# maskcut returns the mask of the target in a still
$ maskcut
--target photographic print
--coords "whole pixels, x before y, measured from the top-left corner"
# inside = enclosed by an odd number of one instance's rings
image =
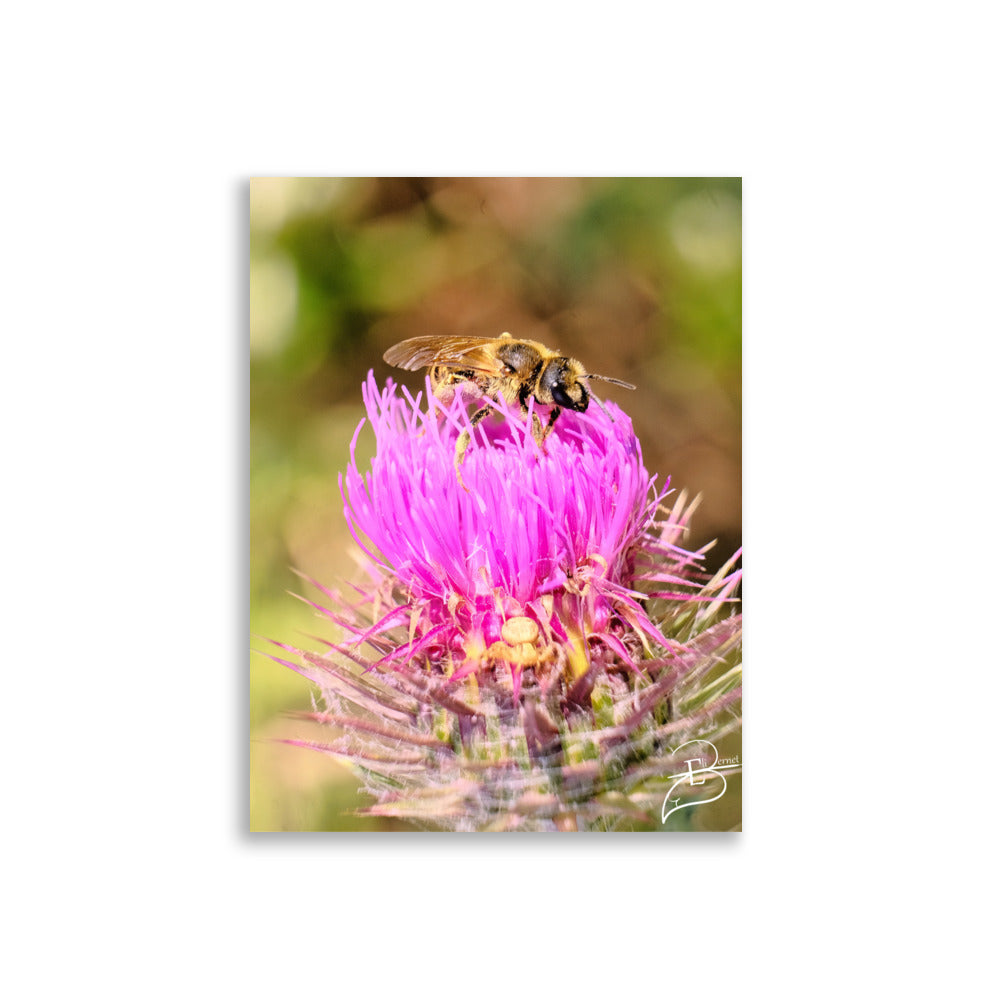
[[[253,832],[739,832],[742,814],[741,307],[742,187],[740,178],[271,178],[249,181],[249,383],[250,827]]]

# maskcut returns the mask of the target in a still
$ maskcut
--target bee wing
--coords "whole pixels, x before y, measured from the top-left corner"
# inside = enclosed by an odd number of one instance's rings
[[[454,337],[441,336],[422,336],[406,340],[395,345],[385,352],[384,359],[387,363],[403,369],[412,371],[433,365],[443,365],[472,369],[495,374],[500,372],[502,365],[487,348],[496,341],[492,338]]]

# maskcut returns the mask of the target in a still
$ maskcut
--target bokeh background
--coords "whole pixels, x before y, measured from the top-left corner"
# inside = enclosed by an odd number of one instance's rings
[[[251,830],[402,830],[406,824],[349,815],[365,803],[350,772],[329,757],[274,742],[292,735],[315,737],[318,729],[287,714],[310,708],[311,686],[266,657],[266,637],[318,649],[309,635],[330,634],[313,610],[290,594],[316,596],[292,568],[324,583],[353,577],[355,566],[337,476],[347,466],[349,441],[363,415],[359,388],[369,369],[419,389],[424,376],[387,367],[381,354],[396,341],[423,334],[511,335],[539,340],[581,360],[588,369],[636,383],[636,392],[597,383],[598,393],[619,403],[632,416],[648,468],[676,488],[703,495],[690,541],[693,548],[718,538],[708,564],[714,569],[741,544],[741,179],[731,178],[254,178],[249,183],[249,616],[254,648],[249,667],[249,824]],[[721,801],[690,811],[694,828],[729,829],[740,821],[740,787],[737,779]],[[741,752],[738,736],[719,748],[727,755]],[[370,455],[374,439],[364,433],[358,457]]]

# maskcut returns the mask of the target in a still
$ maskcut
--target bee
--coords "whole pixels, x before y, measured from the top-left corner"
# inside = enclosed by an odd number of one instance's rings
[[[520,404],[525,413],[531,397],[539,404],[551,407],[545,427],[534,413],[533,434],[539,445],[543,444],[562,410],[586,411],[590,398],[587,381],[600,380],[632,390],[635,386],[615,378],[587,373],[580,361],[559,354],[537,341],[515,339],[505,331],[498,339],[455,336],[421,336],[402,341],[385,352],[384,359],[390,365],[412,371],[428,367],[435,397],[448,400],[456,391],[476,391],[480,397]],[[455,468],[461,484],[461,465],[474,428],[486,417],[492,407],[488,403],[476,411],[456,443]]]

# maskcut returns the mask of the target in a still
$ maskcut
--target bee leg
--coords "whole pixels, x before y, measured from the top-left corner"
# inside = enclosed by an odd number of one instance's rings
[[[551,432],[554,424],[561,412],[560,407],[553,407],[549,415],[548,420],[543,430],[539,417],[533,413],[533,433],[536,441],[540,447],[544,447],[544,443],[548,436]]]
[[[447,371],[432,366],[428,371],[434,398],[446,405],[450,404],[455,394],[455,384],[453,380],[449,379]],[[426,427],[418,436],[423,437],[426,433]]]
[[[487,405],[475,412],[471,418],[469,427],[463,430],[456,443],[454,465],[458,481],[461,487],[467,492],[469,491],[461,476],[461,466],[464,460],[464,456],[471,439],[471,431],[490,413],[491,407]]]

